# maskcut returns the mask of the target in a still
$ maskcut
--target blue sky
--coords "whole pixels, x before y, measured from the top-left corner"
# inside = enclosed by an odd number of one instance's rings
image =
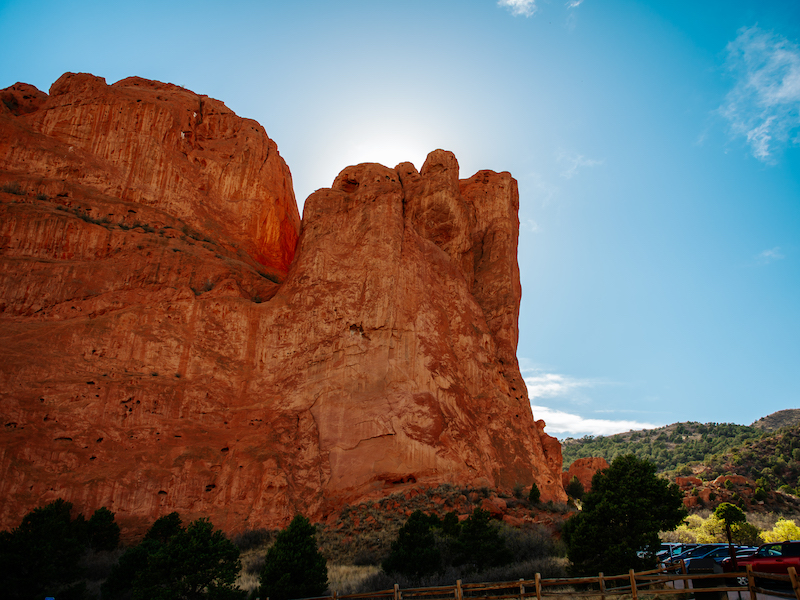
[[[0,88],[22,80],[45,91],[65,71],[95,73],[111,83],[132,75],[175,83],[224,101],[234,112],[262,123],[292,170],[298,203],[319,187],[328,187],[341,168],[360,162],[413,162],[419,167],[429,151],[439,147],[455,152],[464,178],[483,168],[510,172],[519,180],[521,224],[519,258],[523,286],[519,354],[536,418],[545,418],[552,436],[603,434],[682,421],[749,423],[773,411],[800,406],[800,3],[795,1],[467,0],[236,2],[0,1],[0,36],[7,50],[0,55]]]

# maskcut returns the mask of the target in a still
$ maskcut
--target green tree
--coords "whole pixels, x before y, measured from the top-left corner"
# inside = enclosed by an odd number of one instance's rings
[[[25,516],[19,526],[10,532],[0,532],[0,578],[3,598],[14,599],[25,599],[49,596],[64,598],[81,597],[83,585],[76,583],[83,575],[78,563],[86,547],[86,522],[81,514],[73,520],[70,515],[72,504],[59,498],[43,507],[36,508]]]
[[[307,518],[297,514],[288,527],[279,533],[275,543],[267,553],[260,577],[260,592],[262,597],[268,597],[272,600],[287,600],[291,598],[303,598],[323,595],[327,588],[327,564],[317,547],[315,530]]]
[[[399,573],[411,578],[418,580],[423,576],[432,574],[440,570],[442,565],[441,553],[436,545],[436,540],[431,528],[431,520],[420,510],[415,510],[398,532],[398,538],[392,543],[390,554],[381,566],[386,573]],[[453,524],[451,518],[449,526]]]
[[[172,537],[183,531],[182,521],[178,512],[172,512],[157,519],[145,534],[144,540],[153,540],[161,543],[165,543]]]
[[[490,567],[506,565],[514,559],[511,553],[507,548],[496,527],[492,526],[489,519],[489,512],[480,508],[475,508],[472,514],[461,525],[460,534],[453,544],[454,556],[453,564],[457,566],[465,565],[471,571],[482,571]]]
[[[460,533],[460,524],[456,510],[447,513],[441,522],[441,528],[444,535],[455,539]]]
[[[96,551],[110,551],[116,549],[119,543],[120,529],[116,523],[113,512],[107,508],[103,507],[97,509],[87,523],[87,535],[89,546]]]
[[[583,484],[574,475],[565,488],[565,490],[569,497],[577,499],[581,499],[585,492]]]
[[[193,522],[185,529],[172,536],[148,556],[146,567],[138,572],[134,578],[133,593],[134,600],[224,600],[243,599],[246,595],[234,585],[241,566],[238,549],[220,530],[215,530],[208,519],[202,518]]]
[[[125,594],[133,589],[137,575],[147,569],[150,556],[156,554],[160,548],[176,535],[184,531],[181,518],[177,512],[172,512],[157,519],[146,533],[141,543],[126,550],[112,570],[101,588],[103,600],[111,600]]]
[[[610,466],[594,475],[591,490],[583,497],[583,510],[568,520],[564,527],[563,535],[566,542],[572,571],[577,575],[626,573],[630,568],[639,569],[654,567],[656,563],[654,552],[659,546],[658,532],[674,530],[687,516],[682,500],[682,494],[678,487],[656,476],[654,464],[627,454],[614,459]],[[636,554],[641,551],[645,553],[643,558]]]
[[[536,483],[533,481],[529,495],[528,499],[531,504],[537,504],[540,500],[540,491]]]
[[[729,546],[730,557],[734,567],[734,571],[738,571],[738,566],[733,548],[732,533],[732,526],[746,522],[746,517],[744,513],[739,507],[727,502],[722,502],[715,510],[713,515],[724,524],[726,535]]]
[[[238,548],[206,519],[198,519],[184,529],[178,513],[172,513],[158,519],[151,527],[140,544],[127,550],[102,586],[103,599],[108,600],[129,595],[135,600],[202,600],[231,600],[244,598],[244,593],[235,587],[235,580],[241,567]]]

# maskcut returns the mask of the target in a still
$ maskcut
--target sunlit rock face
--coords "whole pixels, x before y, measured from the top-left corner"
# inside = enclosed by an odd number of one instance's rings
[[[220,102],[171,85],[134,78],[109,86],[94,76],[66,74],[45,94],[21,83],[0,93],[0,412],[3,440],[0,450],[0,528],[15,526],[28,509],[62,496],[86,514],[107,505],[134,536],[159,516],[177,510],[186,520],[206,516],[227,531],[284,525],[298,511],[319,520],[349,501],[388,494],[412,485],[447,483],[509,487],[537,482],[544,499],[563,500],[560,446],[533,418],[515,356],[520,292],[517,252],[517,182],[507,173],[482,172],[462,181],[453,154],[435,150],[419,172],[408,162],[391,169],[373,163],[349,167],[305,202],[302,234],[288,169],[259,124],[237,117]]]

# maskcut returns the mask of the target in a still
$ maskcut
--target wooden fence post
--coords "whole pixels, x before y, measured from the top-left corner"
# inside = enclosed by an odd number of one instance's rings
[[[524,600],[525,591],[525,587],[523,583],[524,579],[520,577],[520,585],[519,583],[520,589],[520,593],[519,600]]]
[[[748,588],[750,595],[751,600],[757,600],[757,596],[755,583],[755,579],[753,574],[752,565],[746,565],[746,569],[748,581]]]
[[[456,588],[455,592],[456,600],[462,600],[463,598],[462,583],[460,579],[456,581]]]
[[[535,586],[536,596],[537,600],[541,600],[542,595],[541,592],[541,577],[540,573],[537,572],[535,575]]]
[[[798,583],[798,579],[797,574],[795,568],[790,566],[788,569],[788,573],[790,577],[791,583],[797,600],[800,600],[800,583]]]
[[[394,586],[394,600],[401,600],[401,594],[399,590],[399,584],[395,583]]]
[[[638,594],[637,590],[636,585],[635,573],[633,569],[629,569],[629,576],[631,584],[631,590],[632,600],[638,600]]]
[[[601,571],[599,574],[598,581],[601,594],[601,600],[605,600],[605,594],[606,590],[604,578],[604,575]]]

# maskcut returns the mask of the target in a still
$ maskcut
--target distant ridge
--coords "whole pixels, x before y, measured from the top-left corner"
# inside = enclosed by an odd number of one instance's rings
[[[762,430],[771,432],[786,427],[800,424],[800,409],[789,409],[781,410],[761,418],[754,422],[751,426]]]

